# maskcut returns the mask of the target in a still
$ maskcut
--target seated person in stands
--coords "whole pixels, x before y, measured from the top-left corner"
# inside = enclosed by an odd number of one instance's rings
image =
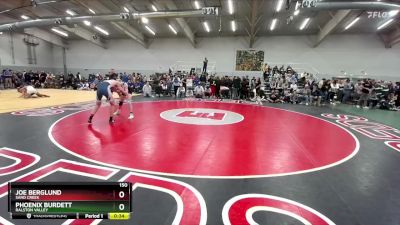
[[[212,93],[212,91],[210,85],[206,85],[205,92],[204,91],[205,97],[210,98]]]
[[[290,93],[290,89],[283,89],[283,96],[282,98],[283,102],[288,103],[292,100],[291,99],[292,94]]]
[[[270,96],[267,100],[271,103],[282,103],[282,101],[279,94],[279,91],[275,90],[277,89],[272,89],[271,92]]]
[[[194,88],[194,94],[196,98],[203,98],[205,94],[205,91],[203,87],[204,86],[198,85]]]
[[[131,80],[129,80],[127,84],[128,84],[128,93],[131,94],[134,92],[135,86],[133,85],[135,85],[133,81]]]
[[[290,87],[290,102],[293,104],[297,104],[298,102],[298,87],[296,83],[294,81],[292,84],[291,82],[289,89]]]
[[[178,88],[176,93],[176,97],[180,98],[184,98],[186,93],[185,87],[183,87],[182,83]]]
[[[149,85],[149,81],[147,81],[145,85],[144,85],[142,90],[143,92],[143,96],[146,97],[151,97],[152,92],[152,88],[150,84]]]
[[[330,84],[330,87],[328,93],[328,101],[332,104],[334,104],[335,100],[336,98],[337,100],[337,95],[340,87],[339,82],[337,80],[333,80]]]
[[[144,86],[144,82],[138,79],[137,81],[136,79],[135,86],[135,90],[134,92],[138,93],[142,92]]]
[[[314,101],[316,106],[320,106],[321,104],[322,95],[321,94],[321,90],[319,88],[319,84],[315,83],[314,83],[311,90],[311,99],[310,103],[311,105]]]
[[[296,75],[297,74],[289,74],[289,76],[290,76],[288,81],[293,84],[293,83],[297,83],[298,81]]]
[[[46,87],[44,88],[54,88],[55,86],[55,76],[53,74],[49,74],[46,78],[44,86]]]
[[[155,90],[155,95],[159,97],[161,97],[163,91],[162,88],[162,81],[160,81],[157,79],[154,80]]]
[[[167,90],[167,86],[166,82],[168,81],[165,80],[161,80],[160,83],[161,91],[164,96],[167,95],[168,95]]]
[[[189,97],[193,96],[193,80],[191,75],[187,78],[186,79],[186,96]]]
[[[372,89],[368,100],[367,105],[371,108],[375,108],[377,105],[379,100],[377,95],[376,91]]]

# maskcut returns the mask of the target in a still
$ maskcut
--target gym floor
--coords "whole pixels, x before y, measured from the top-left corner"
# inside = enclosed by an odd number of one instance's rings
[[[358,109],[345,105],[319,107],[285,104],[269,104],[259,105],[229,101],[159,98],[134,97],[133,110],[136,118],[128,121],[128,107],[124,104],[122,112],[113,125],[108,123],[108,104],[104,104],[90,125],[86,122],[93,103],[84,97],[74,97],[73,104],[64,105],[71,102],[56,102],[51,105],[36,105],[30,109],[2,104],[4,114],[0,114],[0,206],[0,224],[116,224],[112,221],[72,220],[10,220],[7,211],[7,181],[111,181],[128,180],[138,185],[132,193],[133,212],[130,221],[118,221],[117,224],[262,224],[294,224],[383,225],[400,224],[400,122],[397,112]],[[26,165],[17,170],[11,170],[18,154],[25,155]],[[24,102],[43,101],[38,99],[17,99]],[[66,99],[81,92],[64,93]],[[83,91],[84,95],[94,95],[94,92]],[[7,98],[18,98],[16,94]],[[6,98],[2,92],[0,98]]]

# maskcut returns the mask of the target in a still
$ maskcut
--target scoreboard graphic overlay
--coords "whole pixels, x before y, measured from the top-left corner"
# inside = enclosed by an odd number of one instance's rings
[[[8,210],[12,219],[119,219],[129,219],[132,207],[131,204],[131,193],[132,185],[128,182],[42,182],[38,183],[20,182],[9,182],[9,201]]]

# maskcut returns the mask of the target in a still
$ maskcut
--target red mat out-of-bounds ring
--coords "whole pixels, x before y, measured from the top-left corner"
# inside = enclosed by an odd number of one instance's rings
[[[122,113],[111,126],[108,122],[109,107],[102,107],[94,117],[92,126],[87,123],[89,111],[84,111],[69,115],[55,122],[49,130],[49,138],[63,150],[90,161],[136,171],[179,176],[217,178],[232,178],[282,176],[314,171],[335,166],[349,159],[357,153],[359,144],[355,136],[348,131],[333,123],[311,116],[281,109],[251,105],[211,102],[167,101],[134,103],[134,120],[128,120],[128,107],[124,106]]]

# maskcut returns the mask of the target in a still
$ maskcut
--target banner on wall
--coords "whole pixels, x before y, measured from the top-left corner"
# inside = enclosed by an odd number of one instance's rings
[[[237,50],[236,53],[236,59],[235,70],[238,71],[261,71],[264,61],[264,51],[258,50]]]

